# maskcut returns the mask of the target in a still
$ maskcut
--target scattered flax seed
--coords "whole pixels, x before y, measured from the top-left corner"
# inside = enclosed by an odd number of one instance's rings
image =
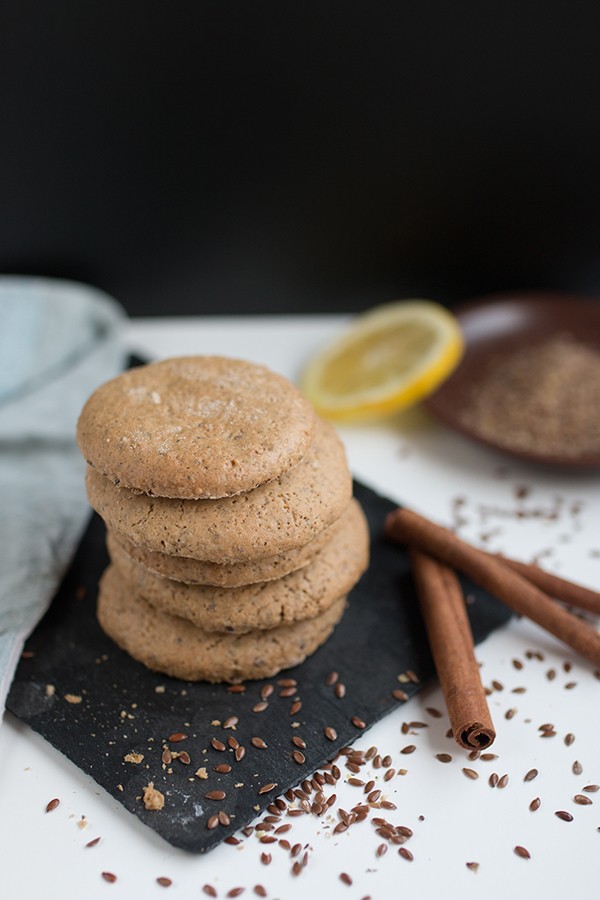
[[[293,696],[296,694],[297,690],[295,686],[291,686],[282,689],[279,693],[279,697],[284,698],[288,698]]]
[[[524,847],[517,844],[514,848],[514,853],[518,856],[525,859],[530,859],[531,857],[530,852]]]
[[[561,810],[557,810],[559,811],[555,811],[555,815],[560,819],[567,822],[571,822],[573,819],[573,815],[567,811]]]
[[[222,763],[224,764],[219,764],[213,767],[213,770],[219,774],[227,774],[232,771],[232,767],[228,764]]]
[[[463,767],[462,770],[465,776],[472,780],[476,780],[479,778],[479,774],[474,770],[470,768]]]
[[[340,682],[335,684],[334,690],[334,694],[337,699],[344,699],[346,692],[346,688],[344,684]]]
[[[574,734],[570,733],[567,733],[564,738],[564,742],[566,746],[570,746],[574,743],[575,738]]]
[[[353,726],[358,729],[362,729],[366,728],[366,724],[359,716],[353,715],[350,720]]]
[[[400,689],[394,689],[391,693],[393,698],[400,702],[404,702],[409,699],[409,695],[404,691]]]
[[[263,739],[259,737],[253,737],[249,740],[253,746],[258,749],[267,749],[267,745]]]
[[[519,660],[515,658],[515,659],[512,660],[512,665],[513,665],[515,669],[519,670],[523,669],[523,663]]]
[[[489,761],[494,760],[498,758],[497,754],[491,752],[487,752],[480,755],[480,759],[483,761]]]
[[[496,773],[492,773],[489,777],[488,782],[489,786],[495,789],[498,783],[499,777]]]
[[[296,749],[292,753],[292,758],[297,764],[301,765],[305,763],[306,759],[304,755],[301,751]]]
[[[576,687],[577,686],[577,682],[570,681],[572,682],[567,682],[564,686],[565,690],[570,690]]]
[[[349,886],[351,886],[353,882],[351,877],[346,873],[342,872],[339,877],[342,882]]]
[[[226,827],[230,825],[231,820],[228,814],[225,811],[221,810],[218,812],[219,824]]]
[[[270,853],[263,852],[260,857],[262,865],[268,865],[272,862],[271,861],[272,858]]]
[[[213,887],[209,884],[205,884],[202,889],[204,893],[213,898],[217,898],[217,893],[214,887]]]
[[[510,708],[506,711],[505,715],[505,719],[509,720],[512,719],[517,712],[516,708]]]
[[[214,737],[210,741],[212,748],[220,752],[224,752],[226,749],[226,745],[221,741]]]
[[[266,684],[261,688],[260,695],[263,701],[268,699],[274,692],[274,688],[272,684]]]
[[[435,755],[437,756],[436,757],[440,762],[445,763],[449,763],[451,762],[453,757],[450,754],[446,753],[439,753]]]
[[[45,811],[46,813],[50,812],[54,810],[60,805],[60,800],[57,798],[55,798],[48,802],[46,806]]]
[[[234,729],[239,722],[239,718],[233,714],[227,718],[223,723],[223,729]]]
[[[546,673],[546,678],[550,681],[554,680],[556,676],[556,671],[554,668],[550,668]]]
[[[301,709],[302,707],[302,702],[299,700],[295,700],[292,704],[289,711],[289,715],[292,716],[296,715]]]
[[[236,694],[237,693],[244,693],[246,690],[246,686],[241,684],[237,684],[227,686],[227,692]]]
[[[68,693],[64,695],[64,699],[71,704],[78,704],[82,702],[82,696]]]
[[[245,889],[244,887],[235,887],[237,888],[233,888],[225,895],[229,898],[235,898],[239,896],[243,893],[244,893]]]
[[[398,851],[398,854],[405,859],[409,861],[413,861],[414,857],[410,850],[403,846],[401,846]]]
[[[129,753],[124,756],[124,761],[129,763],[138,764],[142,762],[144,758],[144,755],[139,753]]]
[[[430,715],[435,718],[441,718],[443,714],[442,713],[441,711],[436,708],[432,707],[426,707],[426,712]]]
[[[255,885],[253,889],[255,894],[260,897],[262,898],[266,898],[267,896],[267,891],[262,885],[258,884],[256,885]]]
[[[523,781],[527,782],[531,781],[536,778],[538,774],[539,774],[537,769],[535,768],[531,768],[525,775]]]
[[[171,764],[173,757],[171,752],[169,748],[165,748],[161,756],[162,763],[167,766]]]
[[[504,774],[499,778],[497,786],[499,789],[504,788],[508,785],[509,778],[508,774]]]
[[[172,881],[169,877],[157,877],[156,881],[160,886],[164,887],[168,887],[172,885]]]
[[[189,765],[191,763],[191,759],[189,755],[186,751],[182,751],[176,755],[179,762],[185,765]]]
[[[300,736],[296,735],[294,735],[291,739],[292,743],[297,747],[301,749],[306,749],[306,743]]]
[[[252,708],[252,712],[257,713],[263,712],[267,709],[269,705],[267,701],[263,700],[264,701],[257,702]]]
[[[583,771],[583,768],[581,764],[577,759],[573,764],[572,767],[573,774],[577,775],[581,775]]]
[[[591,805],[593,801],[588,797],[582,794],[576,794],[573,798],[574,802],[580,805]]]
[[[599,791],[600,789],[600,785],[596,784],[589,784],[585,786],[584,786],[582,790],[587,792],[594,793]]]
[[[244,758],[246,752],[244,747],[243,746],[239,746],[235,749],[234,753],[236,761],[239,762]]]
[[[401,749],[401,753],[406,755],[415,752],[416,748],[416,746],[412,744],[410,744]]]
[[[330,741],[335,741],[337,738],[337,732],[332,726],[328,726],[324,728],[324,734],[326,738]]]
[[[163,809],[165,802],[164,796],[161,792],[154,788],[153,782],[149,782],[149,784],[143,788],[143,802],[146,809],[156,811]]]
[[[225,799],[226,795],[225,791],[219,790],[213,790],[206,793],[205,796],[208,800],[219,801]]]
[[[540,808],[541,804],[541,801],[539,797],[537,797],[533,799],[529,805],[529,810],[532,811],[536,811]]]
[[[409,681],[415,684],[419,684],[420,683],[420,679],[416,674],[415,672],[409,669],[406,670],[406,674],[408,677]]]
[[[106,881],[110,883],[115,883],[117,880],[117,876],[110,872],[105,871],[101,873],[101,877]]]
[[[85,848],[91,848],[95,846],[99,843],[101,839],[100,836],[98,836],[85,844]]]
[[[187,735],[181,732],[177,732],[170,735],[168,739],[170,743],[176,743],[181,742],[187,739]]]
[[[491,682],[493,689],[499,692],[504,690],[504,685],[500,682],[496,680],[494,680]]]
[[[207,823],[207,827],[209,830],[213,830],[219,826],[219,820],[218,815],[213,815],[208,818]]]
[[[277,783],[268,783],[259,788],[258,792],[257,792],[259,795],[267,793],[274,789],[277,785]]]
[[[468,862],[467,861],[466,866],[469,870],[474,872],[477,873],[479,868],[480,863],[474,862]]]
[[[326,682],[327,686],[332,686],[338,682],[339,678],[339,673],[336,671],[332,671],[327,675]]]

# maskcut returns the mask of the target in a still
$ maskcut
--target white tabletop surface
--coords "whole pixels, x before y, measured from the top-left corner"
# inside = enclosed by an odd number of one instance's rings
[[[332,835],[338,807],[348,810],[362,799],[361,789],[347,784],[344,767],[331,815],[293,817],[287,839],[308,849],[308,863],[300,875],[292,877],[290,853],[277,844],[261,845],[254,834],[237,846],[222,845],[204,857],[171,848],[46,742],[7,713],[0,731],[0,897],[126,898],[201,897],[204,884],[212,885],[220,898],[236,887],[246,888],[241,897],[255,896],[254,885],[263,885],[269,898],[339,897],[357,898],[482,896],[489,900],[502,897],[597,898],[600,869],[600,792],[586,794],[593,803],[579,806],[573,799],[586,785],[600,783],[600,683],[592,665],[529,622],[516,620],[477,647],[484,684],[499,683],[488,699],[497,732],[494,761],[473,761],[445,735],[447,718],[435,719],[426,708],[445,709],[438,684],[432,684],[355,741],[364,750],[373,745],[406,773],[384,783],[382,768],[370,775],[398,810],[384,813],[392,823],[410,826],[415,834],[406,844],[414,860],[403,859],[392,845],[381,858],[375,854],[382,841],[370,820],[354,825],[344,833]],[[595,588],[600,587],[600,480],[597,475],[567,475],[530,468],[471,444],[417,410],[380,424],[340,428],[353,473],[370,486],[447,525],[460,511],[461,534],[469,540],[528,561],[539,555],[549,569]],[[190,353],[217,353],[259,361],[295,380],[307,356],[340,328],[343,317],[292,317],[135,320],[129,325],[130,348],[155,358]],[[504,790],[488,786],[491,773],[510,776]],[[402,734],[403,722],[424,721],[429,727]],[[538,727],[553,722],[556,736],[543,739]],[[46,803],[55,796],[62,802],[52,813],[45,813]],[[437,753],[450,753],[454,759],[445,765],[436,759]],[[514,854],[517,844],[528,849],[530,860]],[[560,809],[573,814],[569,823],[554,815]],[[118,876],[113,884],[101,879],[103,870]],[[464,766],[479,773],[477,781],[464,776]],[[540,771],[534,781],[523,781],[532,767]],[[532,813],[528,804],[539,796],[541,807]],[[410,756],[399,752],[409,743],[417,746]],[[168,889],[157,884],[157,877],[172,879]],[[263,851],[272,853],[269,866],[260,862]],[[102,840],[91,849],[84,845],[98,835]],[[351,886],[340,880],[341,872],[351,876]],[[573,762],[579,761],[583,773],[573,773]]]

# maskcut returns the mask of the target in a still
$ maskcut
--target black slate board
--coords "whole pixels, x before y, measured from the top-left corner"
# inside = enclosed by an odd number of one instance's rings
[[[28,640],[6,706],[105,788],[112,796],[174,846],[195,852],[205,852],[254,818],[278,795],[307,777],[361,733],[349,720],[358,715],[368,727],[399,705],[390,692],[399,686],[411,696],[421,685],[397,683],[398,674],[412,669],[423,683],[435,675],[413,587],[407,553],[380,538],[384,519],[395,504],[357,483],[354,491],[368,518],[372,537],[370,568],[350,596],[349,608],[330,641],[303,664],[277,677],[296,678],[302,709],[293,718],[288,712],[295,697],[281,698],[277,679],[268,680],[276,686],[264,713],[251,712],[264,682],[247,682],[245,693],[229,693],[225,685],[189,684],[150,672],[117,648],[98,626],[95,616],[97,582],[108,561],[104,544],[104,524],[94,514],[71,567],[46,616]],[[508,620],[511,614],[501,603],[466,581],[463,586],[471,598],[469,610],[476,643]],[[171,749],[190,753],[190,765],[173,760],[170,775],[161,764],[162,744],[176,732],[187,734],[187,740],[171,744]],[[139,797],[150,780],[166,797],[162,811],[146,811]],[[232,735],[247,749],[243,761],[236,762],[230,749],[220,753],[210,746],[212,736],[225,742]],[[293,735],[299,735],[307,742],[306,763],[300,766],[291,759]],[[325,677],[335,669],[346,687],[346,697],[337,700]],[[231,816],[231,825],[208,830],[206,820],[221,808]],[[240,717],[235,732],[212,724],[233,715]],[[227,796],[223,802],[205,800],[207,790],[223,789]],[[233,766],[230,774],[217,775],[212,767],[225,761]],[[322,735],[325,724],[335,728],[338,740],[331,742]],[[252,736],[262,736],[269,749],[256,749],[249,743]],[[139,765],[123,761],[131,751],[145,755]],[[274,781],[278,786],[268,794],[258,795],[259,787]],[[204,765],[210,777],[202,781],[193,774]],[[65,694],[81,696],[80,704],[66,702]],[[46,685],[54,685],[55,691],[50,697]]]

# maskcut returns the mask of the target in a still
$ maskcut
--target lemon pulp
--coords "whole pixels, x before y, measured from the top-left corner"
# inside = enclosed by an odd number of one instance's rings
[[[459,362],[463,344],[460,329],[454,316],[440,304],[424,300],[394,302],[377,307],[357,317],[344,334],[314,357],[307,366],[302,379],[302,387],[319,413],[330,418],[346,418],[393,413],[418,401],[434,390],[446,378]]]

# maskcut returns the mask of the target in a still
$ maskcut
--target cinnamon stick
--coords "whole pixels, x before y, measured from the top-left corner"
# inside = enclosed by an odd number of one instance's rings
[[[600,636],[595,629],[560,606],[539,588],[499,560],[471,546],[446,529],[405,508],[399,508],[388,515],[385,526],[385,534],[391,539],[420,549],[467,575],[475,582],[505,603],[519,614],[529,618],[590,660],[596,665],[600,665]]]
[[[534,584],[549,595],[579,609],[588,611],[600,616],[600,594],[577,583],[567,580],[547,571],[536,565],[528,564],[498,554],[492,556],[508,566]]]
[[[460,585],[454,572],[445,565],[413,547],[410,551],[416,588],[434,662],[446,704],[454,737],[458,744],[467,749],[482,749],[491,745],[496,737],[474,652],[473,638]]]

